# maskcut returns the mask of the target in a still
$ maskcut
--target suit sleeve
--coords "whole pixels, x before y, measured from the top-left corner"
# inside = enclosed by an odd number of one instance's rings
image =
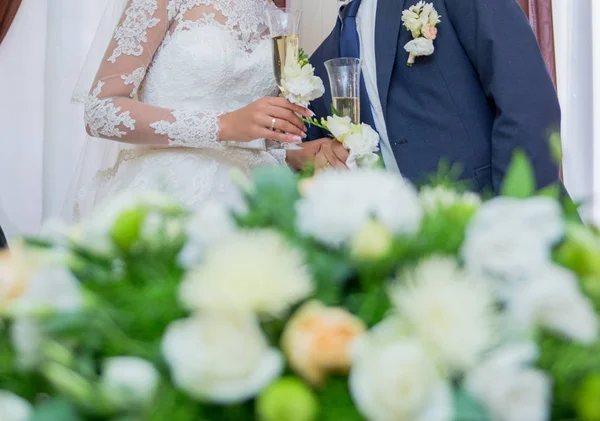
[[[499,191],[515,149],[520,148],[527,154],[534,168],[538,188],[543,187],[559,180],[559,168],[551,157],[549,137],[552,132],[560,129],[560,109],[556,91],[543,59],[534,34],[524,13],[515,0],[445,0],[448,17],[479,76],[480,82],[488,98],[497,107],[492,136],[492,179],[495,192]]]

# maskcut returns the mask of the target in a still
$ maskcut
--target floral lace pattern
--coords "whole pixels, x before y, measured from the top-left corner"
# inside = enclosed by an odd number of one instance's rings
[[[206,113],[200,116],[192,112],[180,111],[173,111],[172,116],[176,119],[172,123],[168,121],[160,121],[150,124],[157,134],[167,135],[171,146],[196,147],[218,147],[222,146],[218,143],[219,131],[218,114]]]
[[[137,94],[139,88],[142,83],[146,73],[146,69],[143,67],[139,67],[130,74],[126,75],[122,75],[121,77],[126,85],[133,85],[133,90],[130,95],[131,98],[134,98]]]
[[[160,19],[154,16],[158,8],[158,0],[132,0],[125,12],[125,18],[123,22],[116,30],[114,37],[118,44],[109,58],[108,61],[115,63],[118,57],[123,54],[137,56],[141,56],[143,52],[142,42],[148,42],[147,33],[149,29],[155,27],[160,23]]]
[[[277,91],[273,73],[271,43],[268,35],[265,10],[274,6],[270,0],[129,0],[123,19],[109,47],[110,60],[104,62],[98,73],[95,87],[87,100],[85,117],[88,128],[92,135],[120,141],[113,162],[103,162],[94,181],[81,189],[76,205],[84,217],[99,202],[123,190],[140,189],[165,189],[177,198],[192,206],[214,199],[231,203],[239,200],[240,195],[231,178],[231,169],[235,168],[248,175],[256,166],[285,164],[285,150],[267,150],[264,140],[234,146],[235,142],[220,142],[218,116],[241,108],[262,97],[274,95]]]
[[[121,108],[114,105],[112,101],[98,98],[102,90],[104,83],[100,81],[97,84],[93,92],[86,101],[85,108],[85,120],[88,128],[91,134],[96,137],[102,136],[120,138],[128,133],[119,129],[121,125],[131,130],[135,130],[135,120],[131,118],[130,111],[121,112]]]

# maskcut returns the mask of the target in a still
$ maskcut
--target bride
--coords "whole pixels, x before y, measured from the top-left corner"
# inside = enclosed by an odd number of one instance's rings
[[[103,139],[81,171],[91,173],[93,182],[85,182],[81,174],[72,206],[76,218],[88,212],[99,203],[119,192],[146,189],[163,189],[192,208],[209,199],[218,199],[234,206],[240,198],[230,176],[234,167],[247,173],[259,165],[285,164],[285,149],[274,147],[275,142],[297,142],[306,136],[306,128],[296,113],[308,117],[311,112],[278,97],[272,65],[272,48],[266,23],[266,10],[277,7],[269,0],[127,0],[119,0],[120,18],[85,101],[85,124],[89,136]]]

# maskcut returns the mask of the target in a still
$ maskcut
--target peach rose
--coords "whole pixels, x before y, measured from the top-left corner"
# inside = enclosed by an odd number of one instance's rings
[[[288,322],[282,337],[282,348],[292,368],[308,382],[315,386],[323,385],[329,373],[346,373],[350,367],[349,345],[359,335],[366,331],[366,327],[362,321],[342,308],[328,307],[317,301],[311,301],[300,308]]]
[[[427,24],[423,26],[422,32],[423,36],[427,39],[432,41],[436,39],[438,30],[437,29],[434,24]]]

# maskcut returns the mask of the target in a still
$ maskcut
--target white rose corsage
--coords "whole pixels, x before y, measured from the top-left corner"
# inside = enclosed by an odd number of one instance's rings
[[[433,55],[434,49],[434,41],[437,36],[437,29],[436,25],[441,22],[440,16],[432,4],[421,1],[403,12],[402,17],[402,21],[404,25],[412,34],[413,39],[403,47],[410,54],[406,65],[413,66],[416,57]]]
[[[309,63],[308,58],[302,49],[299,52],[299,61],[289,60],[287,61],[283,71],[282,84],[281,88],[283,97],[292,103],[307,108],[310,102],[321,97],[324,93],[325,89],[322,79],[314,75],[314,67]]]

